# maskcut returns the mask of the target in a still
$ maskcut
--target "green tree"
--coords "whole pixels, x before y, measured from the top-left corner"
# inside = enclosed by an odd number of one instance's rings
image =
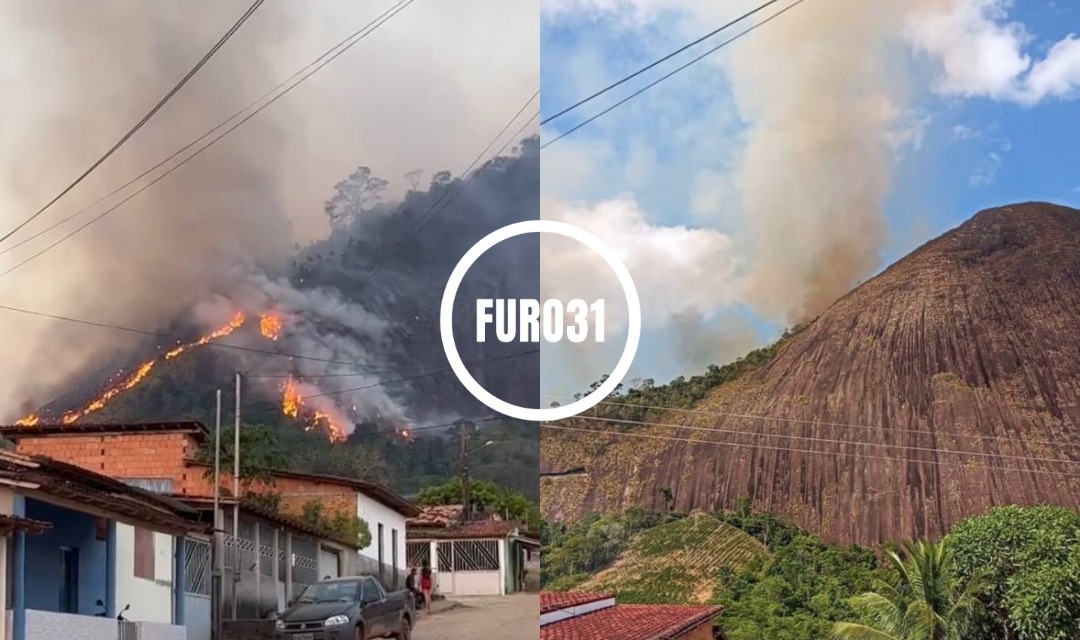
[[[943,542],[910,542],[902,545],[908,559],[904,560],[896,550],[886,550],[886,556],[895,572],[892,581],[878,581],[876,591],[867,592],[853,599],[852,604],[861,615],[862,623],[841,622],[834,625],[833,637],[842,640],[970,640],[979,623],[982,607],[975,594],[981,589],[981,580],[976,576],[964,583],[958,580],[949,546]]]
[[[240,479],[242,484],[248,485],[256,481],[273,484],[272,470],[282,470],[288,468],[288,461],[280,446],[276,433],[263,425],[246,424],[241,426],[240,435]],[[235,429],[222,429],[220,464],[222,476],[231,475],[234,468]],[[208,442],[196,452],[195,459],[199,462],[210,466],[203,475],[212,482],[214,471],[214,439],[210,438]]]
[[[985,515],[964,520],[955,526],[946,539],[955,552],[957,570],[962,578],[982,573],[987,579],[987,588],[979,594],[989,613],[985,636],[996,638],[1015,638],[1019,640],[1072,640],[1080,637],[1080,514],[1067,508],[1044,506],[1027,507],[1006,506],[993,509]]]
[[[368,547],[372,541],[369,525],[355,514],[342,511],[329,515],[323,513],[323,503],[317,500],[310,500],[303,504],[301,517],[303,521],[313,526],[337,534],[342,540],[355,540],[358,547],[362,549]]]
[[[519,492],[504,489],[490,481],[472,481],[470,485],[470,500],[474,507],[524,524],[527,528],[532,529],[540,526],[541,519],[539,506]],[[425,488],[418,494],[418,502],[423,505],[459,505],[463,503],[462,481],[458,476],[442,484]]]

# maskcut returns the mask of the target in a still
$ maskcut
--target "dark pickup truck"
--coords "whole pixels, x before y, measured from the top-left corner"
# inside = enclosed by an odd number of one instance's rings
[[[308,586],[295,602],[279,616],[275,624],[275,638],[282,640],[366,640],[374,638],[395,638],[401,640],[410,640],[412,627],[415,617],[415,599],[409,591],[387,592],[378,579],[372,576],[357,576],[322,581]]]

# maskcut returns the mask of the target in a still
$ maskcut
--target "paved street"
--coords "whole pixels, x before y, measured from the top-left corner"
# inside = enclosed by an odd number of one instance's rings
[[[510,640],[539,640],[539,594],[520,594],[504,597],[461,598],[457,600],[463,606],[421,618],[414,632],[414,640],[467,640],[491,638]]]

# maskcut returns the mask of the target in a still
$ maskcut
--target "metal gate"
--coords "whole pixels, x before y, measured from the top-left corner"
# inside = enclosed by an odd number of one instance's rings
[[[502,582],[501,563],[498,540],[456,540],[437,542],[437,588],[440,593],[459,595],[502,595],[505,589]]]
[[[209,542],[192,539],[185,539],[186,550],[185,561],[185,623],[187,640],[210,640],[212,631],[211,568],[211,546]],[[122,640],[128,639],[121,636]]]

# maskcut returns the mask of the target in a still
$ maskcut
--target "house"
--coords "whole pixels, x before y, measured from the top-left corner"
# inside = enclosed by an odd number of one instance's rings
[[[461,522],[462,506],[425,507],[419,515],[408,520],[407,537],[408,542],[407,561],[409,566],[431,565],[434,575],[435,592],[442,595],[468,596],[473,595],[504,595],[525,590],[527,557],[530,550],[540,548],[539,537],[521,529],[517,523],[495,518]]]
[[[613,594],[598,594],[541,592],[540,640],[592,640],[598,638],[617,638],[621,640],[723,640],[724,636],[714,620],[723,610],[721,606],[699,605],[617,605]]]
[[[44,457],[0,451],[0,600],[5,614],[0,629],[0,640],[43,640],[75,638],[114,640],[118,635],[117,614],[123,611],[133,636],[149,640],[181,640],[185,639],[186,543],[188,536],[208,533],[195,511],[175,501],[76,466]]]
[[[362,572],[380,575],[391,588],[403,585],[406,519],[420,514],[417,508],[386,487],[357,479],[269,470],[270,482],[241,483],[241,496],[232,496],[232,477],[222,469],[218,527],[223,533],[223,556],[226,563],[233,562],[232,575],[222,577],[222,616],[227,619],[262,615],[268,609],[281,609],[301,586],[326,576]],[[14,442],[20,453],[49,456],[158,494],[169,496],[199,511],[203,522],[213,525],[213,480],[210,467],[197,458],[210,437],[204,425],[194,422],[171,423],[42,425],[0,428],[0,435]],[[302,520],[304,506],[317,501],[326,515],[343,513],[357,516],[368,525],[372,541],[362,549]],[[273,514],[249,498],[272,492],[279,503]],[[196,545],[200,555],[209,554],[209,540]],[[274,556],[279,558],[278,574],[274,574]],[[234,512],[240,528],[233,531]],[[263,576],[257,579],[244,572]]]

